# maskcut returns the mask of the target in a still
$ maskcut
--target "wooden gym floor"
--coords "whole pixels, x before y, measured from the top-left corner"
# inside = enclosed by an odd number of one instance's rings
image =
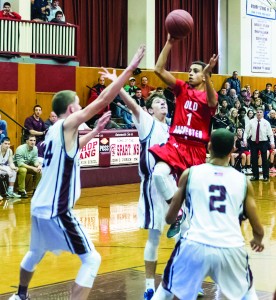
[[[83,189],[81,198],[78,202],[75,211],[80,220],[87,228],[91,238],[102,257],[102,263],[89,299],[142,300],[144,291],[144,266],[143,255],[144,247],[147,236],[147,231],[137,229],[136,225],[137,219],[137,201],[139,194],[139,184],[130,184],[126,185]],[[10,202],[5,208],[5,199],[0,204],[0,300],[7,299],[17,288],[20,263],[29,246],[30,222],[30,199],[24,199],[14,203]],[[253,182],[260,216],[265,229],[265,251],[261,253],[253,253],[249,247],[249,242],[252,236],[250,224],[246,221],[242,226],[250,259],[250,263],[254,278],[254,283],[260,299],[272,299],[276,286],[276,177],[271,177],[269,183]],[[39,265],[30,285],[30,291],[31,299],[68,299],[70,288],[80,266],[80,262],[77,256],[73,256],[69,253],[63,253],[59,256],[48,253]],[[174,246],[174,240],[167,239],[163,233],[159,250],[159,256],[157,270],[157,284],[161,279],[161,275]],[[213,283],[207,278],[203,285],[206,295],[203,299],[214,299],[218,293]],[[219,295],[217,299],[223,299]]]

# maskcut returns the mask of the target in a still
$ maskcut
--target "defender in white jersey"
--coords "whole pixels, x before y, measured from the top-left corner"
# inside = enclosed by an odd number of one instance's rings
[[[32,200],[31,210],[32,218],[32,225],[30,249],[21,262],[20,283],[17,294],[13,295],[10,299],[29,299],[27,290],[36,266],[48,250],[54,252],[62,250],[77,254],[81,260],[82,264],[72,289],[71,299],[87,299],[100,265],[101,257],[90,240],[83,227],[78,221],[71,210],[80,195],[80,179],[79,150],[90,140],[103,129],[110,118],[111,113],[107,112],[100,118],[96,128],[85,136],[78,137],[78,126],[91,118],[110,103],[117,95],[127,79],[138,66],[144,55],[145,47],[141,46],[136,53],[130,64],[117,79],[104,90],[96,100],[82,110],[76,93],[72,91],[61,91],[54,96],[52,106],[59,119],[50,129],[46,136],[42,178]]]
[[[148,229],[149,233],[144,252],[146,280],[144,299],[150,299],[155,291],[155,273],[158,256],[158,248],[160,240],[160,236],[163,230],[165,223],[165,216],[168,209],[168,204],[164,200],[157,190],[152,177],[153,170],[156,162],[152,154],[148,150],[150,146],[167,142],[168,136],[168,126],[166,117],[168,109],[165,97],[158,94],[153,94],[147,101],[146,105],[148,112],[144,111],[128,93],[122,88],[120,92],[120,97],[132,112],[134,123],[138,131],[140,142],[140,151],[139,174],[141,178],[139,203],[138,206],[138,222],[140,228]],[[111,80],[115,80],[114,75],[107,72],[101,74]],[[176,182],[171,175],[170,182],[176,192]]]
[[[263,251],[264,247],[262,243],[264,232],[259,220],[253,195],[253,188],[249,180],[241,173],[229,166],[229,156],[232,150],[234,142],[234,135],[226,129],[218,129],[212,133],[208,148],[211,155],[210,163],[192,167],[184,172],[180,178],[178,190],[174,196],[166,218],[167,223],[173,223],[185,197],[185,203],[190,211],[190,227],[177,244],[164,271],[163,280],[155,295],[152,299],[157,300],[173,299],[174,295],[179,299],[186,300],[192,300],[197,298],[197,292],[204,278],[209,276],[218,284],[223,295],[228,299],[235,300],[248,299],[252,300],[258,299],[253,284],[252,274],[249,267],[247,253],[244,246],[244,240],[239,226],[243,216],[247,216],[253,230],[253,238],[250,243],[253,250],[257,252]]]

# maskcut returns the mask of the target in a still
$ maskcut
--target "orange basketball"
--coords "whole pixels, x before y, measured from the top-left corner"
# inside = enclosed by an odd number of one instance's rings
[[[178,10],[174,10],[167,15],[165,22],[165,26],[168,33],[173,37],[179,39],[181,39],[185,37],[192,32],[194,25],[193,19],[191,15],[186,11],[185,10],[177,9]]]

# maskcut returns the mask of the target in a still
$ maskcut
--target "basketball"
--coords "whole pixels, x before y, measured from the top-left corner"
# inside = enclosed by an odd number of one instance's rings
[[[173,37],[179,39],[181,39],[185,37],[192,32],[194,24],[192,16],[186,11],[185,10],[177,9],[178,10],[174,10],[167,15],[165,22],[165,26],[168,33]]]

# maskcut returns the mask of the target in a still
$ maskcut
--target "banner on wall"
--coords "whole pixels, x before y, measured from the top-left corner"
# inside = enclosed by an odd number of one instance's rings
[[[80,165],[81,167],[92,166],[99,166],[99,138],[93,138],[81,149],[80,154]]]
[[[276,11],[272,8],[270,6],[268,1],[266,0],[247,0],[246,5],[246,14],[248,15],[266,19],[271,19],[275,20],[276,18]]]
[[[266,20],[258,19],[252,19],[252,24],[251,28],[252,30],[251,34],[252,44],[251,50],[252,48],[251,67],[251,72],[256,73],[272,73],[272,67],[271,63],[272,57],[272,31],[271,22]]]
[[[111,155],[110,160],[110,165],[131,164],[138,164],[139,162],[139,154],[140,150],[139,137],[135,137],[132,136],[128,137],[114,137],[110,138],[109,142]]]

